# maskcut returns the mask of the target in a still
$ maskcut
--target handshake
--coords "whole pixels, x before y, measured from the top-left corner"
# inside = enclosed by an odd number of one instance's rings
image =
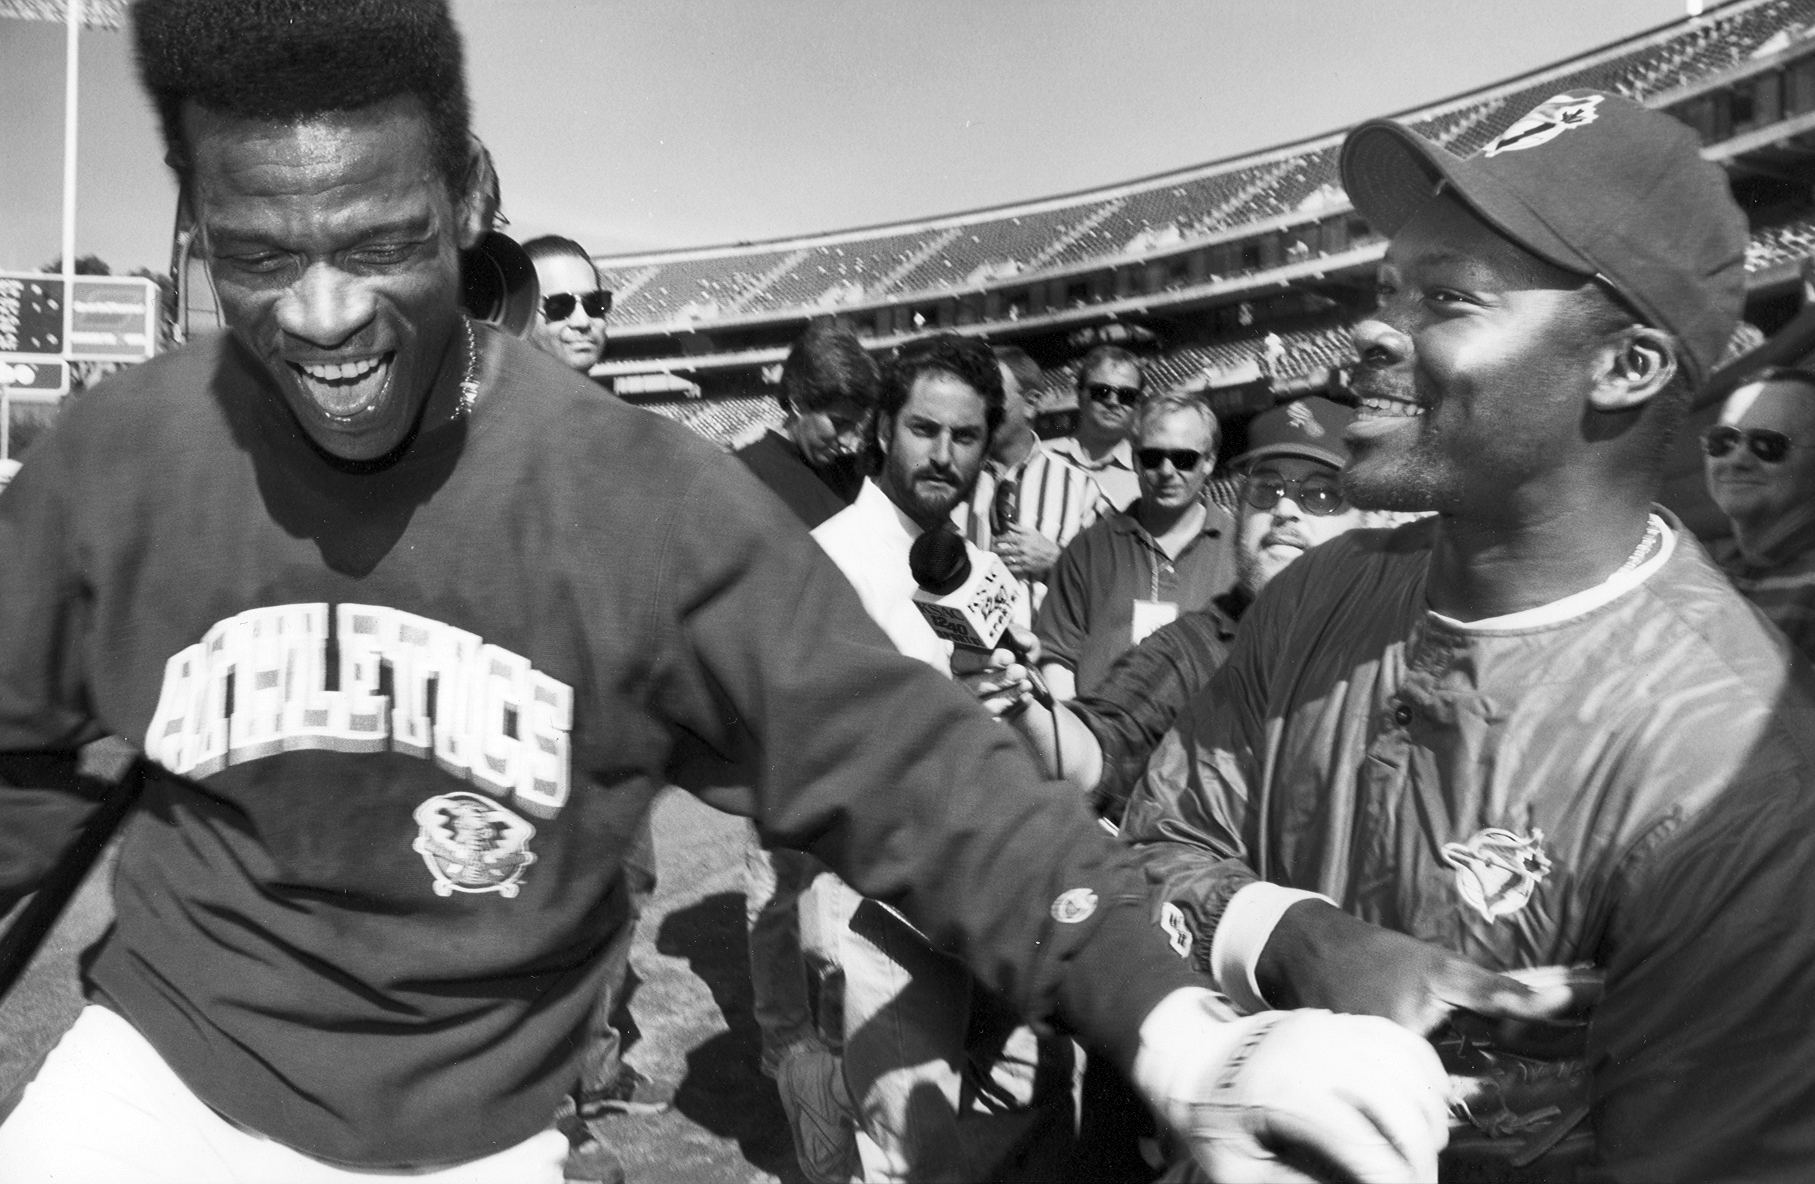
[[[1319,900],[1305,900],[1287,910],[1263,953],[1258,973],[1271,1001],[1296,1009],[1243,1016],[1210,991],[1181,990],[1164,1000],[1143,1023],[1134,1081],[1213,1180],[1266,1181],[1352,1180],[1396,1181],[1437,1179],[1437,1156],[1448,1140],[1451,1097],[1469,1083],[1452,1081],[1426,1037],[1459,1013],[1497,1026],[1497,1036],[1512,1043],[1533,1029],[1574,1024],[1599,999],[1600,977],[1593,972],[1550,967],[1499,975],[1421,941],[1362,922]]]

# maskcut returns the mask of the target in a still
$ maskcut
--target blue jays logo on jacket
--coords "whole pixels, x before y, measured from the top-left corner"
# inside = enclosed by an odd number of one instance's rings
[[[1529,902],[1536,887],[1550,871],[1551,861],[1542,849],[1543,831],[1534,829],[1528,838],[1501,828],[1484,828],[1464,842],[1449,842],[1442,849],[1443,860],[1455,869],[1456,889],[1464,901],[1490,922],[1521,911]]]

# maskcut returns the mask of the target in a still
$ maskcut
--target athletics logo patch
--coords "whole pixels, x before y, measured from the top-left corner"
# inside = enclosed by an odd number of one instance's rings
[[[1542,849],[1543,833],[1535,828],[1527,838],[1501,828],[1485,828],[1463,843],[1451,842],[1442,847],[1442,857],[1455,871],[1455,884],[1463,900],[1490,922],[1521,911],[1551,868],[1551,861]]]
[[[1492,158],[1502,152],[1526,150],[1549,142],[1566,130],[1587,125],[1599,118],[1595,108],[1603,101],[1604,95],[1591,94],[1579,98],[1564,94],[1549,99],[1515,122],[1485,147],[1482,152],[1483,157]]]
[[[434,877],[433,891],[444,898],[457,891],[470,893],[497,892],[508,899],[517,896],[523,871],[537,859],[526,847],[536,828],[489,798],[465,790],[429,797],[412,812],[420,831],[412,846],[422,857]]]
[[[1087,888],[1075,888],[1061,893],[1053,902],[1050,909],[1050,915],[1057,921],[1063,923],[1080,923],[1094,914],[1098,901],[1097,893]]]

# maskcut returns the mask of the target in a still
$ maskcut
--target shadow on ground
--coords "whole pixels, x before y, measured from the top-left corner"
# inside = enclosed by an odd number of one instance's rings
[[[693,973],[706,984],[728,1027],[686,1053],[686,1071],[675,1094],[675,1108],[696,1124],[721,1137],[735,1139],[747,1162],[786,1181],[800,1180],[785,1116],[772,1084],[760,1071],[760,1033],[754,1018],[743,895],[726,892],[708,896],[690,906],[666,915],[655,940],[658,953],[685,960]]]

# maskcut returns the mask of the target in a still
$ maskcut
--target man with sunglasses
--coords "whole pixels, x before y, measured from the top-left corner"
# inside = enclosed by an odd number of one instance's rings
[[[551,234],[527,241],[522,247],[535,264],[541,300],[528,336],[535,345],[583,375],[602,358],[606,341],[606,320],[612,305],[612,292],[603,289],[597,269],[585,249],[573,240]]]
[[[1078,420],[1073,435],[1048,442],[1046,447],[1093,477],[1107,499],[1119,510],[1125,510],[1141,493],[1130,442],[1136,412],[1144,397],[1144,374],[1138,359],[1128,351],[1115,345],[1100,345],[1091,350],[1082,362],[1077,383]]]
[[[1117,823],[1151,755],[1187,702],[1205,686],[1226,657],[1243,614],[1267,583],[1305,551],[1380,517],[1351,506],[1340,493],[1340,470],[1349,453],[1341,437],[1354,412],[1313,395],[1261,413],[1246,426],[1249,450],[1232,463],[1242,475],[1236,547],[1237,584],[1202,609],[1186,612],[1119,657],[1095,689],[1047,712],[1031,700],[1028,686],[1003,652],[1005,664],[976,671],[966,680],[990,709],[1010,720],[1038,754],[1050,774],[1073,782],[1101,816]]]
[[[1671,441],[1695,392],[1723,353],[1744,304],[1747,221],[1692,129],[1614,94],[1576,91],[1546,100],[1465,159],[1385,119],[1353,129],[1340,152],[1340,174],[1359,214],[1389,241],[1377,278],[1378,306],[1355,327],[1357,411],[1343,491],[1362,507],[1435,514],[1392,531],[1356,530],[1290,565],[1250,608],[1228,658],[1156,752],[1124,815],[1122,833],[1142,851],[1183,941],[1240,1008],[1312,1007],[1385,1016],[1437,1040],[1466,1094],[1452,1116],[1452,1179],[1792,1180],[1815,1162],[1815,919],[1797,903],[1815,874],[1815,701],[1809,668],[1730,586],[1682,524],[1654,503]],[[1580,1010],[1573,1025],[1482,1024],[1479,1016],[1539,1018],[1572,995]]]
[[[1034,627],[1043,649],[1043,671],[1055,696],[1065,700],[1094,689],[1119,655],[1183,612],[1201,608],[1235,584],[1234,520],[1203,495],[1213,470],[1221,431],[1206,402],[1191,395],[1165,394],[1149,401],[1140,408],[1134,453],[1139,469],[1140,498],[1124,510],[1110,513],[1079,535],[1060,557]]]
[[[1753,376],[1726,398],[1718,423],[1702,435],[1707,490],[1733,526],[1733,541],[1715,554],[1738,590],[1760,608],[1805,656],[1815,657],[1815,376],[1803,370],[1772,368]]]

